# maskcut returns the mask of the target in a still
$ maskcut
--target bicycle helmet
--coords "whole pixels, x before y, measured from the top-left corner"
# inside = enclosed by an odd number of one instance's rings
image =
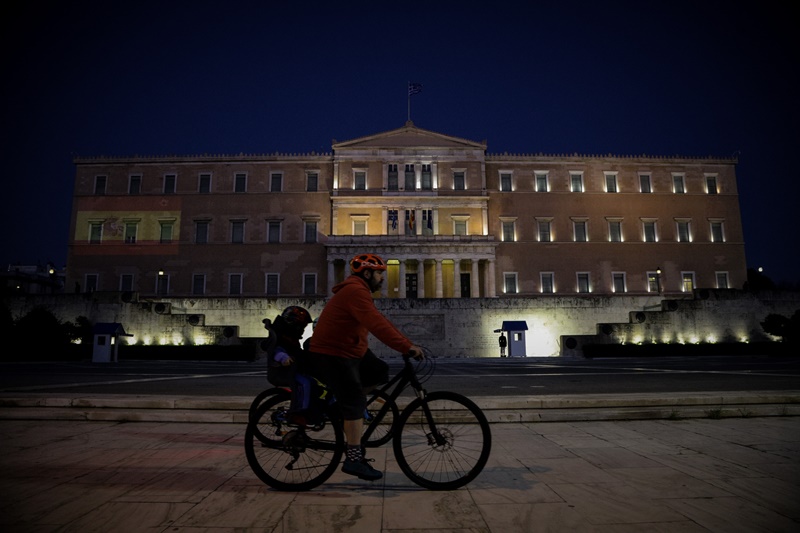
[[[350,262],[351,273],[359,273],[367,269],[374,270],[385,271],[387,267],[384,261],[377,255],[369,253],[364,254],[357,254]]]
[[[287,325],[304,328],[313,321],[309,313],[305,308],[298,306],[289,306],[283,310],[281,315],[286,323]]]

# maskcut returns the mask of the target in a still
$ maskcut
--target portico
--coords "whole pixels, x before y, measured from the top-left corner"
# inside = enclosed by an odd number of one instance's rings
[[[388,266],[386,280],[381,290],[381,298],[461,298],[496,297],[495,282],[495,252],[496,244],[491,236],[439,236],[407,238],[380,236],[336,236],[329,238],[327,245],[328,283],[327,294],[331,293],[331,288],[349,274],[349,261],[354,255],[365,252],[376,253],[386,261]]]

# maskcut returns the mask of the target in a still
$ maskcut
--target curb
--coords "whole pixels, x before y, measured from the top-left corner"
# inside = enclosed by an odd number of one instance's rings
[[[606,394],[563,396],[482,396],[470,398],[484,411],[490,423],[555,422],[708,418],[735,418],[781,416],[800,416],[800,391],[766,392],[733,391],[723,392],[653,394]],[[201,397],[195,396],[173,397],[161,396],[85,395],[75,396],[30,394],[26,395],[0,396],[0,420],[65,420],[135,422],[222,423],[245,424],[252,397]],[[397,404],[401,410],[412,398],[401,397]]]

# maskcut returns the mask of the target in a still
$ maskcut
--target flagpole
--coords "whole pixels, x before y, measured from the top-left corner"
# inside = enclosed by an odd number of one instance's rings
[[[411,92],[412,91],[408,90],[407,103],[407,109],[408,107],[407,116],[407,121],[409,122],[411,121],[410,116],[410,100]],[[408,84],[409,88],[411,83],[409,80]]]

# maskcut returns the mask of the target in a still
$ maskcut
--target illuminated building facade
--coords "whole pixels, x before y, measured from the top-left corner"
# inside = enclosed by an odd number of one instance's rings
[[[741,288],[747,276],[734,158],[518,154],[489,153],[485,144],[421,129],[409,122],[398,129],[333,144],[331,153],[159,157],[76,158],[76,179],[70,232],[67,291],[128,291],[151,297],[324,297],[347,274],[346,261],[364,250],[380,254],[390,265],[381,296],[388,298],[482,298],[551,295],[678,295],[699,288]]]

